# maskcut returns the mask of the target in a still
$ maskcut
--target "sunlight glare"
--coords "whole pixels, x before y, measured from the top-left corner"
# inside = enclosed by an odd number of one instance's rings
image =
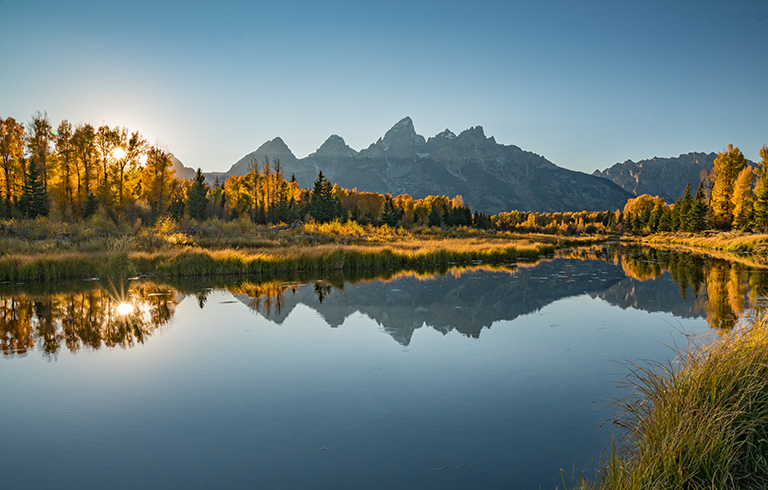
[[[134,307],[133,305],[129,303],[122,302],[117,306],[116,310],[118,314],[123,315],[123,316],[133,312],[134,311]]]
[[[118,147],[119,148],[115,148],[112,152],[112,156],[113,158],[118,160],[123,158],[126,154],[126,153],[123,149]]]
[[[145,165],[147,161],[147,155],[145,154],[143,154],[139,156],[138,161],[140,165]]]

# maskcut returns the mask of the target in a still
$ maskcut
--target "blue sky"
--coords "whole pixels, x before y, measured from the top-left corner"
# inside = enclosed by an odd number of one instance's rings
[[[299,158],[317,149],[330,134],[339,134],[357,151],[366,147],[404,116],[412,116],[417,132],[429,137],[449,127],[454,133],[479,124],[500,143],[513,144],[542,155],[562,167],[589,172],[619,162],[698,151],[721,151],[731,142],[754,161],[768,137],[768,1],[734,2],[410,1],[323,1],[239,2],[231,1],[123,2],[0,0],[0,115],[28,122],[35,110],[46,111],[54,124],[65,118],[74,123],[121,125],[141,131],[151,142],[163,144],[188,166],[222,171],[267,140],[280,135]]]

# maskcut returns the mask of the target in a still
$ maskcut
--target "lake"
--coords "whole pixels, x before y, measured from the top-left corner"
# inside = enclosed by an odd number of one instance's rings
[[[123,283],[84,281],[56,286],[3,285],[0,289],[0,391],[3,395],[0,458],[3,488],[227,488],[304,489],[308,488],[441,489],[562,488],[561,470],[569,486],[573,476],[591,473],[612,436],[615,400],[632,393],[625,383],[629,363],[669,359],[692,338],[703,341],[765,311],[766,271],[744,259],[729,260],[643,248],[596,247],[564,251],[535,263],[456,269],[431,274],[394,271],[385,278],[321,277],[166,282],[144,277]]]

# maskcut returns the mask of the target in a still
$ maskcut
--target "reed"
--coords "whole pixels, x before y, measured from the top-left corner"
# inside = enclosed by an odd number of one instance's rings
[[[679,233],[663,233],[641,237],[632,238],[631,241],[638,241],[642,243],[661,245],[668,244],[689,246],[706,249],[734,252],[763,253],[768,249],[768,234],[758,234],[738,232],[724,232],[718,233],[696,234],[677,232]]]
[[[435,243],[430,242],[404,245],[393,244],[368,246],[358,245],[341,246],[337,245],[297,246],[255,252],[235,249],[213,250],[194,248],[183,250],[160,259],[155,268],[158,274],[165,276],[250,275],[283,273],[345,271],[356,272],[369,270],[382,271],[397,269],[421,270],[427,268],[433,269],[453,265],[478,264],[482,263],[497,264],[522,260],[534,260],[543,254],[554,253],[555,247],[551,245],[529,243],[515,244],[466,243],[458,240]]]
[[[552,254],[557,247],[553,244],[544,244],[528,241],[503,241],[475,239],[413,240],[383,244],[351,244],[290,245],[277,247],[208,249],[200,247],[162,247],[152,252],[137,250],[132,238],[112,238],[97,251],[79,251],[68,249],[42,249],[26,253],[7,253],[0,256],[0,281],[13,282],[37,282],[56,281],[68,278],[110,277],[120,278],[137,274],[173,277],[229,275],[251,276],[267,274],[384,271],[403,269],[416,271],[439,270],[458,265],[498,264],[534,260],[543,255]]]
[[[628,489],[727,489],[768,488],[768,329],[764,320],[753,325],[723,335],[711,343],[692,347],[674,363],[651,366],[633,366],[632,383],[638,395],[624,403],[625,415],[620,423],[628,428],[625,438],[614,445],[608,452],[594,482],[583,481],[578,488],[622,490]]]

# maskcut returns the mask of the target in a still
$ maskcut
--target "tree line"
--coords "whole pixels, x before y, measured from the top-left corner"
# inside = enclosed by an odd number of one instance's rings
[[[26,126],[10,117],[0,119],[0,218],[32,218],[51,215],[68,222],[87,219],[99,210],[113,219],[134,222],[137,218],[147,225],[166,215],[178,220],[188,217],[200,220],[213,217],[225,220],[248,218],[259,224],[289,223],[298,220],[314,219],[319,222],[353,220],[366,224],[445,226],[470,226],[483,219],[479,213],[472,214],[460,197],[433,196],[415,200],[407,195],[396,196],[345,189],[333,184],[320,172],[312,189],[301,189],[293,176],[288,180],[278,160],[253,161],[245,176],[232,175],[222,182],[217,179],[210,187],[199,168],[191,182],[175,177],[172,154],[165,148],[150,144],[138,133],[123,127],[97,126],[87,123],[74,125],[65,119],[54,127],[45,113],[36,112]]]
[[[86,123],[74,125],[64,119],[55,128],[44,113],[36,112],[26,126],[10,117],[0,120],[0,218],[32,218],[51,215],[66,221],[85,220],[99,211],[115,220],[151,224],[161,217],[204,219],[248,219],[258,224],[276,224],[312,219],[320,222],[352,220],[362,224],[443,227],[466,226],[485,229],[572,235],[586,233],[646,233],[677,231],[698,232],[710,229],[768,231],[768,146],[760,150],[761,161],[756,168],[749,166],[739,148],[731,145],[715,159],[713,170],[694,193],[689,183],[683,196],[670,205],[659,197],[644,195],[630,199],[622,210],[545,213],[513,211],[490,215],[470,210],[461,197],[431,196],[416,200],[406,194],[396,196],[346,189],[331,183],[320,171],[312,189],[300,188],[294,177],[287,179],[278,160],[253,161],[246,176],[233,175],[209,186],[199,168],[191,181],[178,179],[172,166],[174,157],[166,148],[150,144],[138,133],[123,127],[96,126]]]
[[[661,198],[646,194],[629,200],[624,208],[622,218],[625,231],[638,234],[679,231],[696,233],[712,229],[724,231],[733,229],[743,231],[768,232],[768,147],[764,146],[759,151],[761,159],[755,168],[750,166],[739,148],[729,145],[725,151],[719,153],[715,160],[713,169],[700,184],[694,195],[689,182],[683,196],[670,205]]]

